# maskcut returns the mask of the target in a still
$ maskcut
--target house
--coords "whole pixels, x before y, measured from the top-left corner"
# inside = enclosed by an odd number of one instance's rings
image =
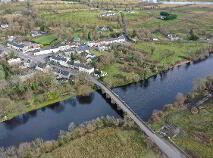
[[[67,56],[70,56],[71,54],[75,54],[76,52],[74,48],[71,48],[65,51],[64,50],[64,54]]]
[[[97,46],[97,42],[95,41],[90,41],[92,42],[88,42],[87,44],[90,48],[91,47]]]
[[[92,59],[96,58],[96,55],[94,54],[87,53],[89,54],[86,55],[86,59]]]
[[[177,35],[173,34],[168,34],[168,37],[171,41],[178,40],[181,38]]]
[[[109,50],[109,47],[103,46],[98,46],[97,49],[99,51],[105,51]]]
[[[85,65],[81,65],[83,64],[79,65],[79,71],[81,72],[85,72],[89,74],[95,73],[94,72],[94,68],[89,67]]]
[[[33,38],[41,36],[47,34],[47,32],[37,31],[32,31],[31,34]]]
[[[80,46],[76,48],[76,53],[80,54],[84,52],[89,53],[90,47],[88,45],[82,44],[84,45],[80,45]]]
[[[107,17],[114,16],[120,13],[109,13],[107,14],[103,14],[99,16],[102,17]]]
[[[94,76],[99,77],[97,78],[104,77],[108,74],[107,73],[102,71],[96,70],[94,72]]]
[[[24,52],[28,50],[28,46],[22,43],[18,43],[14,41],[7,41],[7,46],[10,48],[15,49],[15,50]]]
[[[72,75],[71,74],[70,72],[62,70],[63,69],[56,69],[54,73],[55,74],[57,75],[57,79],[70,79]]]
[[[166,16],[160,16],[161,21],[162,20],[165,20],[166,18]]]
[[[118,43],[116,44],[122,43],[126,41],[126,39],[124,35],[122,35],[116,38],[107,39],[107,40],[101,42],[102,45],[107,45],[114,44]]]
[[[45,63],[39,63],[35,68],[36,70],[44,72],[48,72],[50,70],[50,66]]]
[[[9,25],[7,24],[2,24],[0,25],[2,29],[5,29],[9,27]]]
[[[76,70],[77,68],[80,72],[84,72],[90,74],[94,73],[94,68],[89,67],[85,65],[78,63],[74,63],[73,65]]]
[[[35,56],[41,55],[45,55],[53,53],[56,53],[60,51],[61,50],[57,47],[50,47],[52,48],[43,49],[34,53]]]
[[[65,67],[69,67],[71,62],[68,62],[70,63],[67,62],[71,60],[69,58],[58,55],[57,56],[53,56],[49,57],[49,61],[52,62],[60,64],[60,65]]]
[[[23,44],[28,48],[24,50],[23,49],[23,53],[31,52],[36,50],[40,50],[40,45],[35,43],[29,42],[23,42]]]
[[[157,38],[153,38],[153,41],[159,41],[159,39]]]
[[[71,47],[70,45],[62,45],[58,47],[60,50],[61,51],[66,51],[72,48]]]
[[[15,58],[17,59],[13,58],[11,59],[9,59],[8,62],[9,65],[14,65],[21,64],[21,62],[22,62],[20,58]]]

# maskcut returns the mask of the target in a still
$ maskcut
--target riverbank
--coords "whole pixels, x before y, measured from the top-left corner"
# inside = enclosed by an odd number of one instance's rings
[[[76,127],[73,123],[69,124],[68,131],[61,131],[60,135],[56,141],[44,141],[40,139],[37,139],[32,142],[24,143],[20,144],[18,147],[2,149],[0,153],[0,157],[24,157],[27,155],[33,158],[44,158],[48,157],[55,158],[61,157],[62,154],[64,158],[77,157],[140,157],[152,157],[159,158],[163,156],[159,150],[144,134],[139,131],[135,125],[131,121],[112,118],[111,116],[106,118],[99,118],[95,120],[82,124]]]
[[[111,64],[107,64],[104,66],[104,70],[108,75],[102,79],[104,82],[111,87],[118,87],[122,86],[142,80],[146,80],[151,77],[161,73],[178,66],[182,65],[186,63],[191,62],[201,61],[207,58],[212,52],[213,47],[209,44],[204,42],[205,43],[193,42],[160,42],[138,42],[131,46],[127,46],[117,47],[114,51],[109,53],[105,53],[103,59],[108,57],[106,56],[111,56]],[[96,66],[101,68],[100,61]]]
[[[213,128],[212,124],[213,118],[213,103],[212,92],[213,80],[212,76],[200,81],[199,85],[196,85],[198,89],[190,94],[185,95],[179,94],[177,95],[175,103],[167,105],[164,107],[163,111],[160,111],[153,113],[152,118],[149,123],[150,123],[151,127],[160,133],[164,135],[170,139],[183,149],[184,149],[186,153],[192,157],[211,158],[213,154],[212,147],[213,149],[213,136],[212,132]]]
[[[0,123],[5,121],[10,120],[17,116],[27,113],[32,111],[37,110],[55,103],[63,101],[71,98],[77,95],[66,95],[64,96],[53,100],[45,101],[45,102],[33,105],[29,105],[21,111],[15,111],[7,114],[2,118],[0,118]]]
[[[58,98],[52,100],[44,101],[44,102],[33,105],[26,106],[20,111],[14,111],[9,113],[5,115],[7,117],[4,117],[0,118],[0,122],[3,122],[11,119],[15,117],[26,113],[29,112],[40,109],[44,107],[49,106],[58,102],[65,101],[63,100],[72,99],[70,98],[74,97],[78,95],[75,93],[70,94],[62,95]],[[165,69],[158,73],[150,73],[148,77],[148,74],[147,77],[144,79],[146,80],[154,76],[163,73],[167,73],[165,72],[176,67],[178,67],[185,64],[190,64],[192,61],[185,60],[185,61],[180,62],[176,64],[170,68]],[[113,88],[119,88],[117,87],[127,86],[129,84],[135,83],[133,82],[126,82],[123,84],[119,84],[114,87],[110,87]],[[205,59],[207,58],[201,58],[197,61],[201,61]],[[93,90],[89,92],[91,93],[95,91],[95,89],[91,89]],[[211,53],[210,54],[211,56]]]

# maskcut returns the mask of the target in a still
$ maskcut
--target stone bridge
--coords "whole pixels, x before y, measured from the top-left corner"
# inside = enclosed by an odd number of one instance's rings
[[[128,115],[138,126],[146,135],[150,137],[153,142],[158,146],[160,150],[170,158],[186,158],[188,157],[184,151],[182,150],[177,146],[171,142],[157,135],[136,113],[122,100],[121,100],[119,96],[101,82],[97,80],[91,76],[89,76],[89,80],[95,84],[100,88],[102,93],[106,95],[106,98],[111,99],[111,103],[117,105],[117,109],[121,109],[124,112],[128,114]]]

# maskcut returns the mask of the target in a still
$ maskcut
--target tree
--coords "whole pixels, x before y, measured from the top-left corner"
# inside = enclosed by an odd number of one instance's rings
[[[137,36],[137,33],[135,29],[134,29],[132,33],[132,38],[133,38]]]
[[[194,32],[192,28],[189,33],[189,35],[188,39],[194,41],[198,40],[199,38]]]
[[[123,31],[126,36],[128,36],[128,28],[126,20],[124,13],[121,12],[121,17],[122,23]]]
[[[88,40],[91,41],[92,41],[92,33],[90,31],[88,34]]]

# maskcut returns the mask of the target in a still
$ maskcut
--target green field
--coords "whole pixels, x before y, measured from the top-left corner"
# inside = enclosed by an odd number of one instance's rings
[[[42,15],[42,16],[45,21],[49,21],[53,22],[57,24],[73,25],[80,26],[87,26],[92,27],[108,25],[113,25],[117,23],[113,22],[109,22],[102,20],[101,20],[97,18],[102,12],[100,11],[95,11],[97,10],[91,11],[86,11],[82,10],[84,11],[67,12],[65,13],[53,14],[55,13],[50,14],[46,14]]]
[[[193,157],[207,158],[211,158],[213,154],[213,149],[212,151],[213,145],[213,128],[212,124],[213,120],[213,99],[212,99],[202,105],[206,107],[204,109],[200,109],[198,114],[193,114],[188,110],[181,110],[179,109],[174,107],[169,110],[162,113],[162,117],[160,120],[156,122],[152,122],[152,127],[157,130],[158,130],[164,125],[168,123],[168,121],[171,122],[176,125],[182,130],[181,134],[174,138],[172,138],[173,141],[190,155]]]
[[[147,145],[144,141],[146,139],[145,137],[140,134],[142,133],[132,130],[127,130],[116,128],[112,128],[108,127],[110,128],[106,128],[98,130],[76,139],[63,145],[63,146],[59,147],[50,153],[42,155],[41,158],[78,158],[85,158],[83,157],[93,158],[97,157],[97,158],[101,157],[106,158],[112,157],[121,158],[125,158],[129,157],[134,158],[144,157],[149,158],[155,158],[160,157],[160,155],[152,151],[153,150],[149,147]]]
[[[140,42],[135,45],[135,47],[136,49],[146,54],[147,56],[147,60],[153,61],[163,65],[174,65],[181,61],[182,61],[189,59],[190,61],[190,57],[194,55],[198,55],[204,53],[203,49],[208,48],[210,45],[208,43],[194,42]]]
[[[57,41],[57,36],[55,34],[51,34],[49,35],[45,35],[37,38],[33,40],[32,41],[36,43],[41,44],[45,46],[46,45],[50,45],[55,41]]]

